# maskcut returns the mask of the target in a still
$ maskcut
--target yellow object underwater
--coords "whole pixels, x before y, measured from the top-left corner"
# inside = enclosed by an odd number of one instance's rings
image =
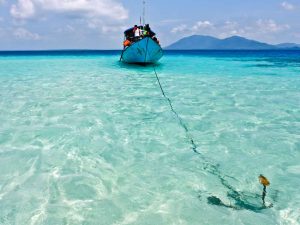
[[[259,177],[259,182],[264,186],[269,186],[270,184],[269,180],[268,180],[265,176],[261,175]]]

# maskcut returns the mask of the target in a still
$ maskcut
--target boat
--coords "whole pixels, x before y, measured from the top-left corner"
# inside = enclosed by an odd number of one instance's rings
[[[138,26],[136,25],[133,27],[126,30],[124,34],[123,50],[121,54],[120,60],[126,63],[135,64],[153,64],[158,62],[163,56],[163,51],[157,38],[155,33],[150,28],[149,24],[145,24],[145,0],[144,3],[144,8],[143,25]],[[140,19],[140,25],[142,22]]]
[[[161,59],[163,55],[163,51],[161,47],[153,38],[149,37],[144,37],[138,41],[132,42],[130,46],[127,46],[123,49],[121,57],[121,61],[128,63],[141,64],[152,64],[157,62]]]

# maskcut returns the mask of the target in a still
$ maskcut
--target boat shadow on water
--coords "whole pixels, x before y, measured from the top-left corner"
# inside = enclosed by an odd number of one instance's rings
[[[140,70],[144,68],[149,69],[146,71],[150,72],[149,68],[152,69],[151,72],[153,71],[153,67],[158,68],[163,68],[164,66],[164,64],[159,62],[153,63],[146,63],[148,64],[142,63],[127,63],[122,61],[118,61],[117,64],[120,69],[124,69],[135,70],[135,69]]]

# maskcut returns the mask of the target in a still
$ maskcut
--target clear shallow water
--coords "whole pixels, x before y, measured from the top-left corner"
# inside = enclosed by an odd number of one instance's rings
[[[217,224],[300,224],[300,196],[299,191],[300,177],[300,52],[272,52],[168,52],[156,69],[166,94],[170,98],[175,109],[187,126],[200,154],[194,153],[186,133],[171,110],[158,85],[152,67],[130,66],[118,63],[118,52],[0,53],[0,224]],[[263,209],[260,197],[262,190],[257,178],[259,174],[264,174],[271,182],[266,199],[267,205],[274,204],[271,208]]]

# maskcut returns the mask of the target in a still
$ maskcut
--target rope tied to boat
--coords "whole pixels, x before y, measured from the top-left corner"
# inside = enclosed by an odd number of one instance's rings
[[[186,136],[189,140],[192,147],[193,152],[197,154],[202,159],[203,163],[203,169],[209,173],[215,176],[219,179],[221,183],[228,191],[227,196],[235,201],[234,205],[224,203],[222,200],[215,196],[210,194],[207,198],[208,204],[230,208],[237,210],[247,209],[256,212],[267,208],[271,208],[273,205],[266,206],[265,202],[266,192],[266,187],[270,185],[269,181],[264,176],[260,175],[259,177],[260,183],[264,186],[262,197],[263,202],[263,206],[256,205],[251,203],[246,200],[250,193],[245,193],[237,190],[230,184],[226,178],[230,178],[236,181],[236,178],[227,175],[223,175],[219,168],[219,165],[211,163],[205,156],[198,151],[198,148],[187,126],[179,115],[174,108],[173,104],[170,98],[166,94],[161,84],[160,79],[156,70],[155,66],[152,66],[163,97],[166,99],[172,112],[173,112],[177,119],[181,127],[185,130]],[[254,195],[254,199],[258,196]],[[199,194],[199,198],[201,197]]]
[[[155,66],[153,66],[154,72],[160,88],[162,94],[167,101],[169,105],[172,112],[173,112],[182,128],[184,129],[187,137],[188,138],[194,152],[194,153],[199,154],[200,154],[193,138],[187,126],[179,115],[175,110],[173,106],[173,104],[170,98],[166,95],[164,90],[162,86],[158,75],[156,71]]]

